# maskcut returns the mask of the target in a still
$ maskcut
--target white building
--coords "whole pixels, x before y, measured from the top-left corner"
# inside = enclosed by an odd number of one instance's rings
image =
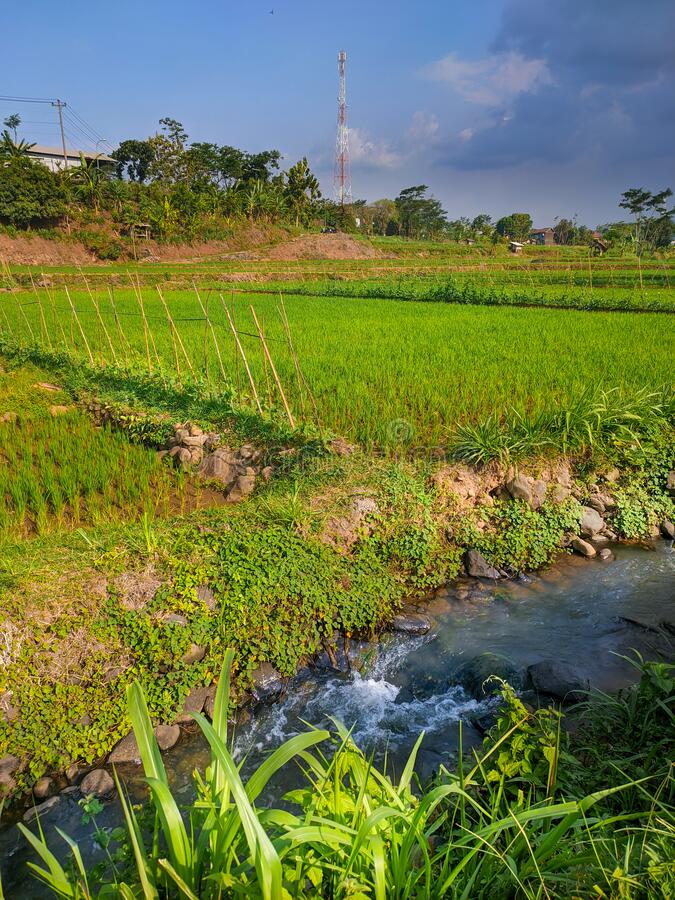
[[[104,154],[97,154],[92,152],[67,149],[65,157],[62,148],[46,146],[35,144],[25,154],[30,158],[39,161],[48,167],[51,171],[56,172],[81,166],[81,154],[87,162],[96,161],[100,168],[109,170],[117,166],[117,161]]]

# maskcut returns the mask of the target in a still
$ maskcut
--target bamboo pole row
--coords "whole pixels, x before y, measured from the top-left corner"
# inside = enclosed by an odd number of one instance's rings
[[[106,355],[114,366],[119,366],[143,355],[135,348],[125,332],[112,287],[107,284],[107,299],[114,324],[112,330],[105,321],[100,300],[85,275],[81,273],[95,320],[96,355],[91,342],[92,335],[87,333],[67,285],[63,289],[68,306],[70,325],[70,339],[64,328],[64,316],[60,315],[54,297],[45,281],[36,283],[31,273],[31,283],[34,299],[32,303],[16,302],[31,344],[40,343],[51,351],[58,350],[60,342],[64,350],[83,348],[90,366],[106,366]],[[253,401],[259,413],[263,413],[260,391],[253,374],[252,367],[239,335],[255,338],[260,345],[264,375],[267,386],[267,402],[272,407],[276,393],[291,429],[295,429],[297,422],[271,351],[264,324],[251,304],[249,308],[256,332],[240,331],[235,324],[234,307],[230,309],[223,296],[218,294],[233,339],[237,392],[242,394],[239,367],[241,362]],[[306,420],[309,401],[318,420],[316,403],[300,365],[300,361],[294,345],[283,299],[280,292],[277,310],[295,375],[301,418]],[[129,273],[129,279],[138,307],[138,313],[124,313],[124,315],[137,315],[142,321],[144,360],[149,371],[165,372],[147,312],[140,281]],[[156,284],[157,294],[168,326],[176,374],[180,377],[185,370],[196,379],[196,363],[188,350],[161,288]],[[200,310],[204,328],[202,346],[204,371],[209,382],[207,342],[212,343],[220,378],[226,382],[227,376],[220,342],[209,311],[209,295],[203,298],[194,280],[193,289]],[[0,303],[0,330],[17,340],[17,332],[11,323],[4,305]],[[39,335],[35,329],[35,316],[32,324],[24,307],[37,304]],[[38,286],[44,290],[44,298]]]

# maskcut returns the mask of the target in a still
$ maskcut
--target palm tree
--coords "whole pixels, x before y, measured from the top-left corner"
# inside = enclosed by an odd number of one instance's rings
[[[0,159],[10,160],[26,156],[28,152],[36,144],[27,142],[23,140],[15,141],[10,134],[9,130],[5,129],[2,133],[0,140]]]
[[[17,130],[21,123],[21,118],[19,114],[15,113],[5,118],[3,123],[6,129],[13,131],[14,135],[14,142],[17,143]]]

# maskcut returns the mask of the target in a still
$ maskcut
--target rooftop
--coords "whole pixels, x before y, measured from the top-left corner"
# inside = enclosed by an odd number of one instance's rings
[[[97,153],[89,151],[66,148],[66,154],[69,159],[79,160],[81,154],[88,160],[93,160],[98,159],[106,162],[117,163],[115,159],[102,153]],[[43,145],[35,144],[27,151],[29,155],[52,156],[63,158],[63,148],[59,147],[52,147]]]

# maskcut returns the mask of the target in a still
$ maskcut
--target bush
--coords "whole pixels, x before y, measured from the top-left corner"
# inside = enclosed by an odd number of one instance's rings
[[[24,228],[35,224],[48,223],[59,219],[65,213],[65,192],[62,180],[43,165],[26,158],[18,157],[4,163],[0,172],[0,221]]]

